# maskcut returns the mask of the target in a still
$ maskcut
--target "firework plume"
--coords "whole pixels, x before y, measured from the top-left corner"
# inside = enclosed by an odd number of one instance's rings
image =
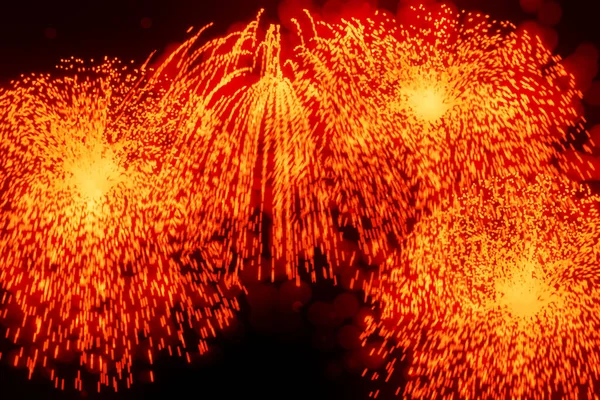
[[[573,105],[582,95],[574,89],[572,80],[555,56],[535,37],[519,31],[510,23],[494,21],[480,14],[456,13],[446,6],[409,7],[400,23],[383,12],[328,24],[310,18],[298,18],[297,25],[302,42],[295,55],[301,83],[315,88],[317,131],[326,137],[322,168],[334,183],[330,198],[359,230],[366,253],[373,256],[386,250],[387,237],[390,231],[401,237],[406,231],[406,221],[419,209],[432,204],[458,187],[498,173],[518,172],[528,174],[548,167],[556,151],[554,146],[566,137],[567,129],[578,122],[579,115]]]
[[[95,68],[73,59],[53,75],[25,76],[0,94],[0,149],[3,155],[0,165],[0,202],[2,209],[0,216],[0,280],[5,290],[2,301],[7,304],[1,315],[8,328],[6,335],[17,343],[24,345],[11,362],[28,368],[31,374],[38,365],[47,368],[57,387],[64,388],[66,378],[55,373],[54,362],[79,358],[80,365],[99,376],[98,391],[102,385],[117,388],[120,381],[132,384],[131,361],[140,352],[152,364],[153,353],[162,349],[179,352],[187,347],[182,333],[188,325],[196,329],[202,339],[212,336],[216,328],[229,321],[235,302],[220,301],[228,287],[220,271],[207,268],[203,260],[195,258],[164,239],[165,210],[180,209],[187,199],[184,193],[177,197],[179,205],[168,194],[179,189],[171,182],[163,182],[164,171],[177,168],[177,158],[173,146],[173,127],[163,121],[180,109],[179,100],[144,69],[132,70],[108,60]],[[81,370],[74,379],[75,388],[82,390]],[[198,348],[202,353],[207,345],[202,340]]]
[[[311,95],[310,91],[296,89],[294,66],[286,62],[283,52],[285,48],[279,24],[262,27],[260,14],[255,21],[225,37],[208,42],[199,49],[178,57],[183,61],[176,74],[194,96],[187,106],[193,111],[191,127],[208,126],[204,133],[192,132],[182,135],[188,141],[184,147],[196,151],[183,158],[187,164],[183,164],[190,177],[180,180],[188,182],[188,190],[201,196],[187,211],[192,221],[201,221],[204,215],[219,216],[206,232],[216,231],[226,249],[232,249],[239,257],[237,266],[244,271],[250,271],[260,280],[296,277],[296,267],[305,261],[312,263],[314,248],[318,245],[326,214],[318,211],[324,196],[315,159],[319,151],[319,140],[314,137],[312,123],[306,104]],[[190,231],[187,241],[207,241]]]
[[[407,239],[400,255],[390,260],[373,292],[382,302],[382,332],[392,343],[410,347],[413,354],[405,395],[415,398],[449,397],[472,398],[548,398],[558,395],[568,398],[593,397],[593,385],[597,382],[600,348],[598,309],[600,294],[598,198],[591,196],[588,190],[557,178],[542,175],[532,182],[514,177],[493,180],[483,185],[478,185],[455,199],[451,207],[423,219]],[[388,365],[390,375],[395,367],[393,362]]]

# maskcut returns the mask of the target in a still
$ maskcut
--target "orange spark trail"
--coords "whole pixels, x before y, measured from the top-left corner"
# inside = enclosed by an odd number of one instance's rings
[[[176,167],[171,126],[163,121],[180,108],[173,91],[166,90],[144,70],[129,70],[115,61],[106,61],[97,67],[89,67],[74,59],[54,75],[25,76],[0,94],[0,205],[0,281],[8,294],[1,299],[7,306],[0,315],[8,327],[7,337],[25,346],[14,360],[15,365],[27,366],[31,374],[36,367],[46,367],[57,387],[64,387],[64,377],[57,374],[53,362],[79,357],[81,366],[99,375],[99,386],[114,387],[132,383],[131,359],[144,348],[144,358],[152,362],[152,353],[167,347],[170,352],[187,348],[182,335],[187,325],[194,326],[202,339],[210,337],[231,318],[237,303],[224,300],[230,281],[224,280],[221,272],[204,265],[164,240],[165,217],[162,208],[179,208],[162,202],[173,198],[166,195],[179,188],[160,179],[165,171]],[[82,391],[83,383],[78,373],[74,387]],[[181,195],[179,209],[186,197]],[[178,250],[178,258],[170,257]],[[140,335],[147,337],[140,343]],[[202,340],[200,350],[206,347]]]
[[[401,254],[392,258],[382,273],[381,281],[372,287],[371,293],[382,302],[381,330],[391,343],[412,348],[414,352],[405,394],[414,398],[450,397],[469,398],[549,398],[556,394],[575,399],[582,393],[591,399],[600,373],[600,319],[598,315],[600,300],[599,198],[591,195],[587,189],[558,178],[539,176],[533,183],[513,176],[474,186],[444,210],[438,210],[421,221],[406,240]],[[387,372],[393,373],[391,363]]]

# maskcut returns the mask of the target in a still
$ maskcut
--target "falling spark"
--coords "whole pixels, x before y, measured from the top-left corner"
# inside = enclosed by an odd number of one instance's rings
[[[391,257],[382,274],[380,282],[373,285],[371,293],[382,302],[381,332],[392,344],[412,348],[413,357],[404,394],[413,398],[451,397],[468,398],[548,398],[559,394],[567,398],[594,397],[593,386],[598,381],[600,348],[598,306],[600,299],[599,198],[591,195],[588,189],[546,174],[533,182],[513,176],[474,186],[444,210],[437,210],[420,222],[406,241],[401,254]],[[388,371],[390,377],[393,369],[391,362]]]

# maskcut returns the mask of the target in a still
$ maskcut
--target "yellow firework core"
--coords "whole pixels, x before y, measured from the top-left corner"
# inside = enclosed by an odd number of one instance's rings
[[[408,101],[412,106],[412,108],[418,118],[425,120],[431,123],[441,118],[449,108],[449,106],[446,102],[445,93],[442,88],[441,90],[429,87],[424,87],[426,88],[415,89],[407,93]]]
[[[405,394],[419,398],[430,398],[437,394],[445,398],[538,398],[561,393],[567,398],[579,398],[581,388],[591,397],[600,376],[600,319],[598,315],[600,300],[600,251],[599,198],[590,194],[589,190],[559,178],[541,175],[534,181],[513,177],[494,180],[472,188],[443,209],[438,209],[420,222],[406,241],[401,254],[393,258],[383,272],[381,281],[370,290],[383,303],[382,332],[394,343],[415,349]]]
[[[78,152],[80,154],[74,154],[74,158],[66,160],[63,167],[66,175],[64,185],[73,189],[78,193],[82,200],[86,201],[90,204],[98,204],[102,202],[104,196],[116,185],[121,181],[125,170],[116,163],[112,152],[104,150],[100,147],[95,147]]]
[[[544,280],[546,277],[536,277],[534,271],[537,269],[532,267],[522,269],[518,267],[513,268],[518,272],[508,278],[501,278],[497,279],[495,284],[496,300],[490,302],[506,309],[508,317],[515,318],[520,318],[524,320],[531,319],[537,316],[552,301],[558,301],[558,299],[553,299],[551,294],[552,290]],[[538,274],[543,270],[538,266]]]

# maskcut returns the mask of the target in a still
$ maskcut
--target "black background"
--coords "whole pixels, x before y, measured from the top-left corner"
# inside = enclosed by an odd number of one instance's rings
[[[30,0],[4,1],[0,6],[0,85],[25,73],[50,71],[60,59],[74,56],[85,59],[109,56],[142,63],[153,50],[161,51],[168,43],[184,40],[188,26],[200,27],[210,22],[216,23],[211,34],[221,34],[234,22],[252,20],[260,7],[266,8],[268,18],[276,18],[277,0],[107,0],[101,1],[79,0],[42,1]],[[279,335],[257,331],[242,313],[240,327],[233,336],[219,339],[213,345],[210,354],[191,366],[169,358],[159,359],[155,368],[157,382],[153,384],[137,384],[132,390],[117,394],[104,394],[101,398],[135,399],[140,398],[166,399],[177,397],[184,399],[269,399],[274,398],[335,399],[366,399],[371,385],[358,375],[345,372],[335,374],[327,373],[330,362],[336,355],[316,349],[309,334],[298,333],[294,340],[283,340]],[[593,8],[593,1],[562,0],[563,18],[558,27],[560,41],[558,52],[565,57],[581,42],[590,41],[600,46],[600,15]],[[50,382],[36,375],[28,381],[26,371],[9,368],[3,360],[0,364],[0,399],[39,399],[98,398],[94,393],[79,394],[54,390]],[[508,19],[517,23],[528,17],[521,11],[517,0],[454,0],[459,8],[480,10],[498,19]],[[330,296],[336,289],[323,285],[312,290],[324,298]],[[588,108],[586,117],[592,122],[600,122],[598,109]],[[395,9],[398,0],[380,0],[380,8]],[[141,18],[151,18],[151,28],[142,28]],[[50,40],[45,33],[48,28],[55,29],[56,37]]]

